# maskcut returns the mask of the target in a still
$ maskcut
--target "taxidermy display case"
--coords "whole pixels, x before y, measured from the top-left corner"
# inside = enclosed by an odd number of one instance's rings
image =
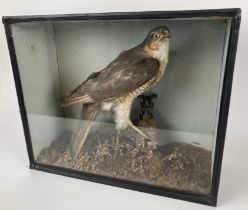
[[[92,181],[195,202],[210,205],[216,205],[222,158],[227,121],[240,20],[240,9],[220,9],[217,10],[116,13],[38,16],[3,17],[11,60],[30,163],[30,168]]]

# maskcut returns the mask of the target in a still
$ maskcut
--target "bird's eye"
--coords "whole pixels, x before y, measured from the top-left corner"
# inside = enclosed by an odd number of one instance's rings
[[[160,37],[159,33],[156,33],[152,36],[156,39],[158,39]]]

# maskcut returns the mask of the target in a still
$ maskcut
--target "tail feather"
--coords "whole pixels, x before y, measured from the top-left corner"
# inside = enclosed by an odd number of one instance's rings
[[[82,117],[83,121],[80,121],[77,126],[75,130],[72,135],[70,142],[70,150],[74,160],[75,159],[76,159],[84,144],[90,131],[94,121],[98,112],[98,110],[94,103],[90,105],[84,105],[83,108],[82,113]]]

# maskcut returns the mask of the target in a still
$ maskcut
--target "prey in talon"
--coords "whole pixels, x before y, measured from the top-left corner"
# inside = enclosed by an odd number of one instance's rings
[[[153,93],[152,94],[146,95],[142,95],[138,96],[138,98],[140,105],[140,113],[137,126],[141,130],[148,135],[149,135],[149,139],[145,138],[137,137],[137,141],[144,145],[146,152],[148,157],[151,157],[153,154],[153,150],[156,149],[157,143],[157,137],[156,122],[153,111],[155,102],[157,98],[157,94]]]

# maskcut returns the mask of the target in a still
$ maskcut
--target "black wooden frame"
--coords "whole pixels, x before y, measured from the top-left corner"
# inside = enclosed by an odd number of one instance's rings
[[[38,170],[67,176],[96,182],[135,190],[184,200],[214,206],[216,206],[220,177],[222,160],[225,138],[230,100],[234,67],[238,40],[239,29],[241,18],[241,10],[238,8],[233,8],[231,9],[199,10],[185,11],[167,11],[145,12],[115,13],[78,14],[68,15],[56,15],[34,16],[4,16],[2,20],[4,24],[13,72],[20,111],[26,143],[30,164],[30,168]],[[225,69],[221,99],[218,126],[212,179],[212,187],[210,193],[207,195],[200,195],[156,186],[108,177],[74,170],[60,167],[42,164],[35,162],[29,129],[22,88],[12,34],[12,30],[11,25],[17,23],[23,22],[44,21],[67,21],[90,20],[112,20],[145,19],[162,19],[185,18],[205,18],[208,17],[226,17],[231,18],[231,25]]]

